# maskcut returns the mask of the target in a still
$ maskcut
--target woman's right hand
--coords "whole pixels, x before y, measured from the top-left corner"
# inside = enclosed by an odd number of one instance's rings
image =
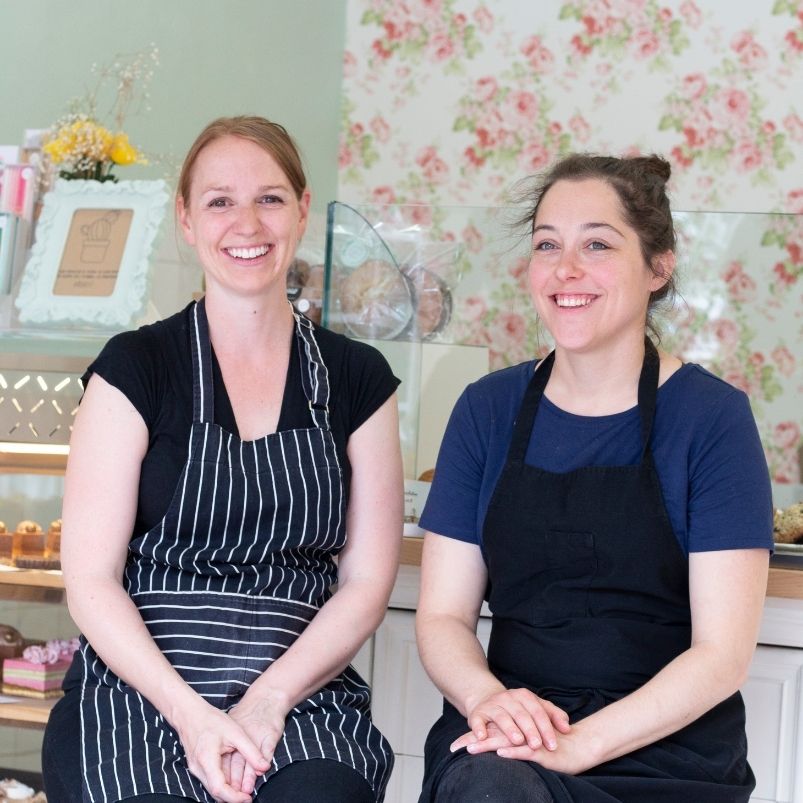
[[[549,701],[524,688],[518,688],[498,691],[483,698],[477,703],[468,707],[467,720],[470,730],[451,744],[451,751],[466,747],[473,753],[485,752],[499,749],[499,736],[503,736],[512,747],[526,745],[535,750],[543,746],[552,751],[557,745],[555,730],[565,734],[571,730],[568,714]]]
[[[257,776],[267,771],[269,763],[242,727],[226,713],[201,700],[199,705],[176,719],[175,727],[185,751],[189,770],[197,777],[212,796],[223,803],[251,803],[252,795],[231,784],[231,778],[224,770],[233,755],[240,755]]]

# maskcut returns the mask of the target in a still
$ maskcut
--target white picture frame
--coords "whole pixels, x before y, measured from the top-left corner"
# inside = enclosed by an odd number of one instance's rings
[[[36,240],[22,275],[15,301],[19,322],[23,325],[74,326],[107,329],[129,328],[147,305],[150,257],[169,199],[167,184],[163,180],[106,182],[60,179],[46,195],[36,231]]]

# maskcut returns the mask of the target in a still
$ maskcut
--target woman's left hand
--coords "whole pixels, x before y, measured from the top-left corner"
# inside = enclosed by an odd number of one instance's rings
[[[579,774],[595,765],[588,745],[584,745],[582,728],[575,725],[569,733],[556,733],[557,745],[554,750],[548,750],[544,746],[534,749],[527,745],[514,745],[495,723],[491,722],[487,725],[487,738],[478,741],[471,730],[453,742],[451,746],[452,751],[465,747],[470,754],[478,754],[486,752],[494,752],[504,758],[536,762],[548,769],[573,775]]]
[[[258,747],[265,758],[271,763],[276,746],[281,738],[285,727],[285,720],[290,708],[282,695],[257,695],[253,687],[228,713],[243,729]],[[239,752],[234,752],[224,764],[224,771],[231,785],[249,794],[253,791],[257,775],[253,768]]]

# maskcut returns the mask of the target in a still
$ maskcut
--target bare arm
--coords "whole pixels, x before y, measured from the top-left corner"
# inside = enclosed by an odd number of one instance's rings
[[[475,635],[487,579],[487,571],[478,545],[426,532],[422,559],[420,593],[416,616],[416,631],[419,653],[427,673],[449,702],[466,716],[471,709],[475,700],[505,688],[489,671],[483,648]],[[454,671],[458,665],[461,671]]]
[[[558,749],[553,753],[505,744],[502,737],[495,746],[491,738],[485,746],[471,746],[469,750],[500,749],[501,755],[535,761],[564,772],[577,773],[652,743],[686,726],[736,691],[745,680],[757,639],[767,582],[768,552],[762,549],[694,553],[690,557],[690,596],[692,619],[692,645],[641,688],[576,724],[570,734],[558,736]]]
[[[352,471],[349,508],[347,514],[347,544],[338,558],[339,580],[337,591],[324,605],[294,644],[254,682],[232,713],[269,758],[282,732],[286,713],[342,671],[383,619],[398,567],[403,509],[403,488],[396,399],[395,394],[350,436],[347,449]]]
[[[263,764],[260,754],[233,722],[227,729],[228,718],[205,702],[179,676],[153,641],[134,603],[122,587],[122,576],[136,513],[140,467],[148,445],[148,431],[140,415],[122,393],[95,374],[89,382],[75,420],[65,482],[63,513],[62,562],[69,609],[75,622],[104,663],[121,679],[144,695],[179,733],[187,753],[191,769],[211,791],[225,801],[245,801],[251,798],[217,785],[224,779],[204,757],[201,766],[193,766],[193,752],[199,748],[206,757],[206,745],[197,740],[210,738],[194,728],[203,722],[209,732],[215,731],[209,719],[221,718],[216,733],[223,729],[226,752],[237,748],[252,761]]]

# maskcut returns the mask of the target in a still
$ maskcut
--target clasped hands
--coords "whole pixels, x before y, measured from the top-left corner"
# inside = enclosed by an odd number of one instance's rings
[[[452,752],[464,747],[471,754],[495,752],[501,757],[536,762],[548,768],[574,775],[592,766],[588,754],[584,755],[582,741],[576,727],[570,726],[568,714],[555,705],[526,689],[516,688],[496,692],[484,698],[470,708],[467,719],[470,730],[454,741],[450,747]]]
[[[188,767],[215,799],[224,803],[250,803],[256,780],[269,769],[276,746],[282,736],[289,707],[278,695],[266,697],[247,694],[226,713],[201,700],[196,711],[189,713],[185,720],[177,729],[187,757]]]

